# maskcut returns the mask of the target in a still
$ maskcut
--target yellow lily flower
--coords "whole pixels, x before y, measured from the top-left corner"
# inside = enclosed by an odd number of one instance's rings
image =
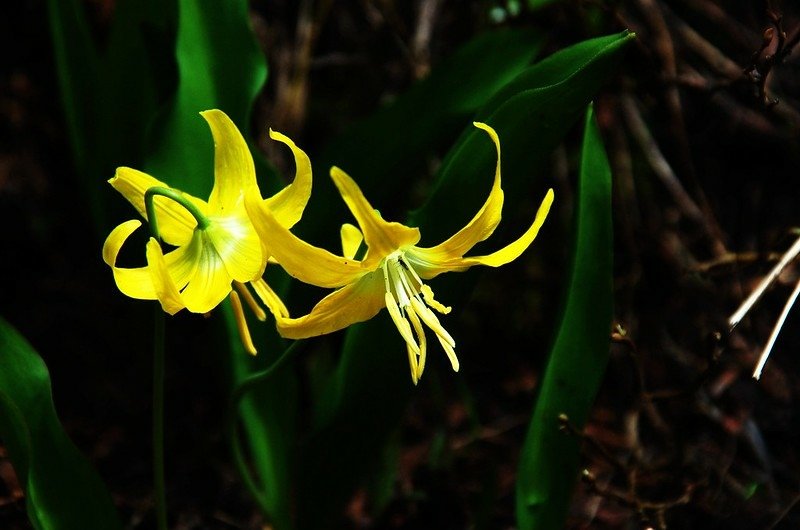
[[[172,315],[185,308],[194,313],[208,313],[230,294],[243,342],[248,352],[255,354],[242,309],[241,296],[261,321],[267,317],[245,284],[249,284],[266,307],[275,314],[288,316],[285,306],[262,277],[269,256],[247,214],[244,204],[245,193],[261,207],[270,211],[279,225],[287,230],[299,220],[310,196],[312,179],[311,164],[306,154],[284,135],[270,130],[270,137],[287,145],[294,152],[296,175],[292,183],[270,198],[263,200],[257,185],[254,164],[246,142],[230,118],[221,111],[215,109],[199,113],[209,124],[215,145],[214,183],[208,202],[175,190],[166,189],[173,197],[156,194],[153,199],[158,231],[164,242],[176,248],[164,255],[158,241],[151,237],[146,246],[147,267],[123,268],[116,265],[117,257],[125,241],[143,223],[132,219],[117,226],[106,239],[103,249],[103,259],[112,269],[115,281],[121,292],[133,298],[159,301],[164,311]],[[168,188],[166,184],[147,174],[127,167],[120,167],[108,182],[127,199],[144,218],[148,218],[145,196],[148,190]]]
[[[488,255],[464,257],[472,247],[490,236],[500,222],[503,199],[501,184],[500,145],[496,132],[486,124],[475,122],[475,126],[488,134],[496,146],[498,159],[493,186],[485,204],[466,226],[441,244],[431,247],[416,246],[420,239],[420,229],[385,221],[366,199],[355,182],[338,167],[331,168],[331,177],[361,229],[345,224],[341,232],[343,256],[338,256],[302,241],[281,225],[278,218],[254,198],[245,198],[245,204],[256,229],[270,253],[290,275],[312,285],[337,289],[319,302],[307,315],[297,318],[277,317],[276,322],[282,336],[297,339],[326,334],[372,318],[385,306],[406,344],[412,379],[415,385],[424,371],[427,343],[423,324],[432,330],[448,356],[454,370],[458,372],[459,364],[455,351],[455,340],[444,328],[435,313],[446,314],[452,310],[436,300],[432,290],[425,281],[445,272],[465,270],[475,265],[500,266],[513,261],[531,244],[545,220],[553,200],[553,189],[548,190],[531,225],[521,237],[507,246]],[[354,259],[363,237],[367,251],[362,261]]]

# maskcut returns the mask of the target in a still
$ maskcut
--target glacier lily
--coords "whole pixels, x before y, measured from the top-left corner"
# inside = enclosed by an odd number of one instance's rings
[[[103,249],[103,259],[112,269],[116,284],[120,291],[133,298],[159,301],[164,311],[172,315],[185,308],[192,313],[207,313],[230,295],[244,347],[252,354],[256,353],[246,324],[241,301],[242,297],[260,321],[266,320],[266,313],[256,301],[246,284],[250,286],[263,303],[273,314],[288,316],[285,306],[262,277],[269,257],[245,209],[244,198],[247,193],[261,207],[270,211],[279,225],[287,230],[299,220],[310,196],[312,180],[311,165],[307,155],[285,136],[270,130],[271,138],[287,145],[294,152],[296,175],[293,182],[272,197],[263,200],[258,188],[253,160],[246,142],[230,118],[222,111],[214,109],[200,113],[210,127],[215,146],[213,187],[208,202],[175,190],[148,174],[126,167],[119,167],[109,183],[129,201],[144,218],[157,225],[159,235],[164,242],[176,248],[164,254],[158,241],[151,237],[146,246],[147,265],[139,268],[123,268],[116,265],[117,257],[126,240],[143,223],[132,219],[117,226],[106,239]]]
[[[337,289],[324,298],[306,315],[297,318],[277,317],[276,322],[281,336],[297,339],[326,334],[372,318],[385,306],[406,344],[412,381],[417,383],[425,368],[427,341],[423,324],[433,331],[455,370],[460,369],[453,337],[447,332],[434,312],[446,314],[452,310],[435,299],[432,289],[424,282],[444,272],[467,270],[474,265],[501,266],[517,258],[533,241],[545,220],[553,200],[553,190],[549,190],[540,206],[532,224],[521,237],[507,246],[488,255],[465,257],[466,253],[493,233],[501,218],[503,195],[501,184],[500,145],[496,132],[486,124],[475,122],[476,127],[486,132],[495,144],[498,159],[492,189],[484,205],[467,225],[441,244],[431,247],[416,246],[421,237],[419,229],[387,221],[371,206],[353,179],[336,167],[331,168],[331,177],[361,229],[345,223],[341,231],[343,255],[339,256],[311,245],[293,235],[274,214],[253,196],[246,197],[245,205],[268,251],[290,275],[312,285]],[[362,260],[354,259],[362,240],[368,249]]]

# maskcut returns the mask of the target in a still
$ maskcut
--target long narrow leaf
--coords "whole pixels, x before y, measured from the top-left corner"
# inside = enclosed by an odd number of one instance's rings
[[[575,482],[579,455],[578,440],[559,431],[559,414],[565,414],[576,427],[583,428],[604,373],[609,354],[609,338],[612,315],[612,269],[613,251],[611,170],[591,109],[587,113],[577,197],[578,203],[572,266],[569,277],[564,314],[545,370],[534,413],[522,452],[517,481],[517,520],[521,530],[562,528]]]

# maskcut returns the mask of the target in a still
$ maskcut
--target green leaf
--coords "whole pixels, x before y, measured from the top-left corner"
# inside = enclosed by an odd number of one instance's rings
[[[266,80],[267,68],[264,57],[257,45],[251,29],[248,14],[248,2],[241,0],[221,2],[210,0],[178,0],[179,10],[176,50],[179,77],[177,92],[165,115],[154,123],[151,129],[151,152],[147,160],[146,168],[149,173],[165,181],[171,186],[198,197],[208,197],[213,183],[213,142],[206,122],[199,116],[199,112],[214,108],[224,111],[245,134],[253,102]],[[276,187],[276,179],[270,179],[268,185]]]
[[[115,16],[106,47],[102,50],[93,42],[82,4],[74,0],[48,0],[48,10],[62,101],[77,175],[84,190],[99,235],[108,227],[108,205],[104,200],[104,184],[118,165],[135,165],[142,159],[146,126],[171,85],[173,62],[162,50],[172,42],[169,29],[173,26],[174,3],[154,0],[120,0],[115,9]]]
[[[403,342],[387,315],[381,314],[371,321],[351,327],[347,332],[342,356],[317,419],[315,432],[302,459],[298,499],[300,528],[316,528],[330,523],[366,472],[374,465],[383,445],[400,421],[413,392]],[[498,130],[503,150],[503,185],[505,192],[504,214],[539,204],[546,190],[541,185],[531,194],[531,182],[541,182],[551,152],[581,115],[595,93],[618,64],[623,50],[632,35],[623,33],[585,42],[558,53],[525,71],[510,83],[517,88],[513,94],[503,89],[504,98],[495,97],[477,115]],[[494,148],[484,133],[469,125],[441,165],[427,203],[410,217],[412,224],[420,226],[424,244],[438,243],[466,224],[486,199],[492,182],[495,160]],[[475,274],[451,274],[432,281],[438,299],[455,306],[465,298],[475,280]],[[501,223],[498,240],[508,228]],[[437,356],[436,348],[432,347],[430,357]],[[523,227],[511,231],[517,237]],[[375,207],[381,208],[382,204],[374,200]]]
[[[376,204],[384,204],[384,213],[405,214],[413,197],[409,184],[416,175],[424,175],[427,171],[428,158],[435,148],[451,141],[471,115],[488,101],[490,97],[527,67],[541,50],[543,38],[537,31],[503,29],[482,34],[462,47],[450,58],[434,69],[429,76],[370,117],[354,124],[324,150],[322,156],[312,157],[317,175],[310,204],[297,233],[333,244],[339,231],[330,231],[330,220],[334,212],[344,215],[344,205],[328,177],[331,165],[339,166],[358,181],[367,197]]]
[[[556,2],[557,0],[528,0],[528,6],[531,10],[535,10],[539,9]]]
[[[0,435],[8,449],[11,460],[26,494],[26,505],[30,521],[37,530],[68,530],[81,529],[112,530],[121,527],[109,494],[101,480],[64,431],[58,419],[53,403],[49,373],[43,361],[22,336],[0,317]]]
[[[539,394],[522,452],[517,481],[517,521],[521,530],[562,528],[574,487],[579,459],[579,444],[575,437],[560,432],[558,416],[563,413],[579,429],[584,426],[604,373],[609,355],[609,339],[612,317],[612,273],[613,249],[611,172],[591,107],[587,114],[577,196],[577,214],[572,262],[564,312],[544,373]]]

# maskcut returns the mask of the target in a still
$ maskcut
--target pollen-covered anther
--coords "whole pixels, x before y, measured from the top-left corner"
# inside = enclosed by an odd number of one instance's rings
[[[246,351],[252,355],[256,355],[257,351],[252,341],[240,298],[238,294],[234,289],[230,293],[230,299],[241,340]]]
[[[431,307],[444,315],[452,310],[435,300],[432,290],[425,284],[402,253],[398,252],[387,257],[382,264],[385,286],[385,303],[392,319],[407,344],[412,376],[412,380],[416,383],[424,370],[427,350],[427,343],[423,323],[433,330],[456,372],[460,366],[454,350],[455,342],[452,336],[444,329]]]

